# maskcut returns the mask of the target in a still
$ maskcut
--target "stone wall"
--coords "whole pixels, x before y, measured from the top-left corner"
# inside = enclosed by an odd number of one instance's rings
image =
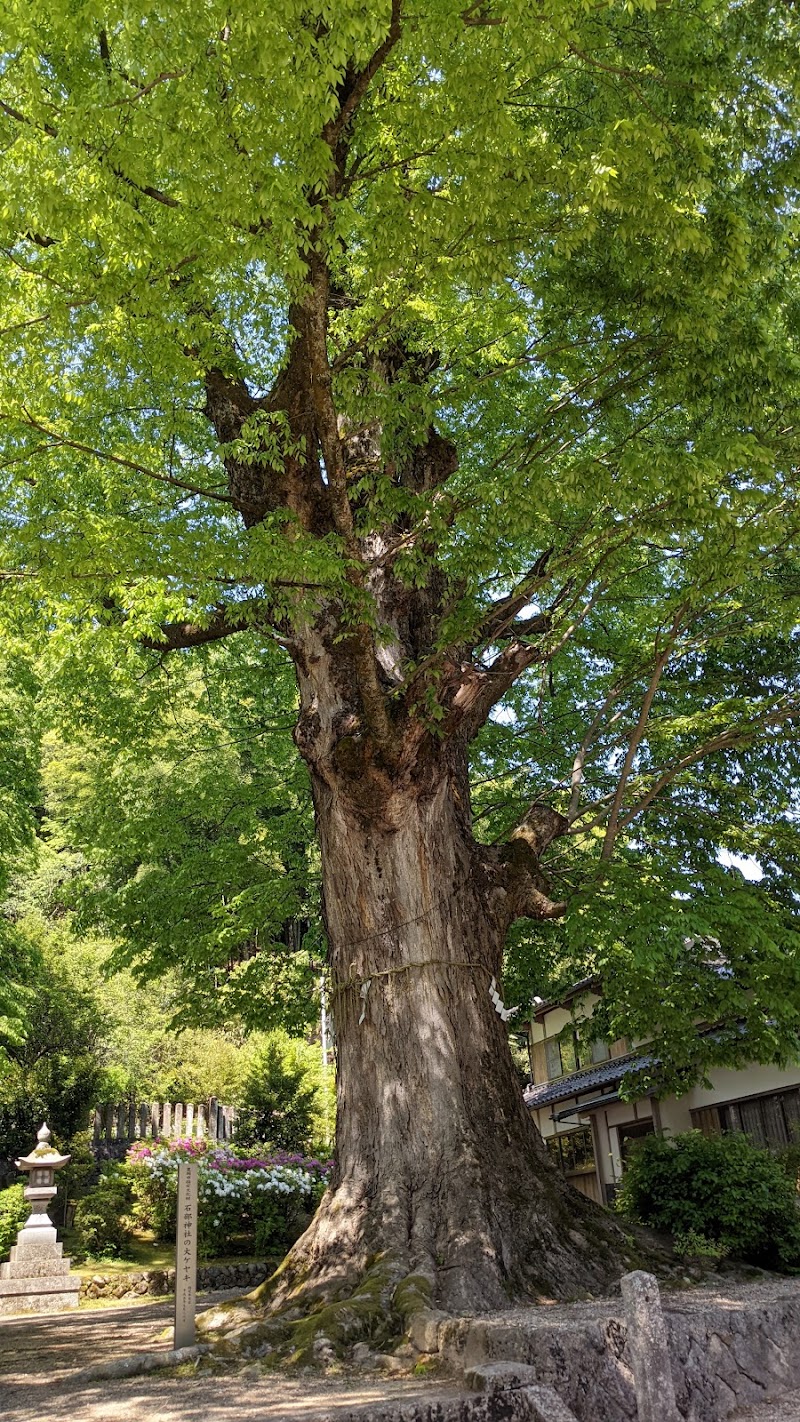
[[[109,1274],[97,1273],[81,1282],[80,1299],[131,1299],[138,1296],[153,1297],[168,1295],[174,1292],[175,1273],[174,1269],[163,1269]],[[198,1268],[197,1281],[198,1292],[240,1288],[245,1291],[253,1288],[271,1275],[275,1267],[274,1262],[239,1262],[230,1264],[202,1266]]]
[[[733,1411],[800,1385],[800,1279],[662,1295],[678,1410],[685,1422],[723,1422]],[[611,1301],[520,1310],[485,1318],[451,1320],[438,1325],[439,1354],[448,1371],[459,1373],[482,1362],[510,1360],[534,1366],[539,1383],[552,1386],[580,1422],[635,1422],[637,1414],[624,1317],[621,1306]]]

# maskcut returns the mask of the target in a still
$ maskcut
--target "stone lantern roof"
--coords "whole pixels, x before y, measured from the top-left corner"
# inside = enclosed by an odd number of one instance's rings
[[[51,1133],[45,1122],[37,1133],[37,1144],[33,1149],[30,1154],[15,1161],[15,1165],[18,1170],[26,1172],[43,1167],[53,1171],[60,1169],[72,1159],[70,1155],[63,1156],[50,1147]]]

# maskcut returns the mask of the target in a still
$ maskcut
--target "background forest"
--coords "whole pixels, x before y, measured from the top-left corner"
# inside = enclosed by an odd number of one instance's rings
[[[109,1100],[225,1101],[257,1114],[274,1095],[276,1119],[262,1136],[282,1148],[329,1146],[333,1126],[332,1071],[323,1072],[319,1039],[321,944],[312,906],[315,878],[302,767],[289,763],[292,689],[285,675],[257,681],[258,696],[247,691],[247,666],[214,652],[190,664],[145,667],[124,682],[124,669],[96,667],[90,697],[73,696],[68,655],[51,644],[38,660],[22,653],[6,662],[2,696],[2,918],[0,922],[0,1159],[11,1161],[45,1117],[63,1144],[87,1126],[90,1107]]]

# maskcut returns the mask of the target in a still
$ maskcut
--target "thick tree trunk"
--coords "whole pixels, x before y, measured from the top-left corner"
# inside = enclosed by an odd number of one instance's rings
[[[322,863],[337,1051],[338,1103],[335,1180],[310,1228],[290,1253],[273,1296],[275,1306],[346,1297],[380,1260],[387,1285],[410,1274],[428,1282],[432,1303],[449,1310],[473,1311],[507,1304],[512,1298],[563,1295],[602,1288],[617,1273],[618,1235],[610,1219],[569,1188],[550,1163],[526,1109],[501,1019],[490,998],[491,977],[499,978],[505,927],[491,870],[471,836],[465,750],[451,746],[394,785],[389,779],[334,771],[334,756],[311,762]],[[325,737],[317,701],[310,716],[317,750]],[[309,749],[305,734],[303,717],[297,739]]]

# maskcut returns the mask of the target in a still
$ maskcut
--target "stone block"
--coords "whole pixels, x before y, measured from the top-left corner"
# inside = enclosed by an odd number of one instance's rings
[[[0,1294],[0,1316],[12,1314],[31,1313],[60,1313],[67,1309],[78,1308],[79,1297],[77,1293],[27,1296],[23,1298],[15,1297],[5,1298]]]
[[[408,1330],[408,1338],[412,1345],[420,1351],[426,1353],[433,1353],[439,1351],[439,1325],[449,1316],[439,1310],[422,1309],[410,1316]]]
[[[70,1259],[63,1258],[26,1258],[12,1260],[0,1266],[0,1279],[55,1277],[62,1277],[70,1274]]]
[[[10,1261],[15,1262],[22,1259],[60,1259],[63,1255],[63,1244],[57,1241],[23,1240],[20,1234],[17,1243],[10,1249]]]
[[[526,1386],[519,1395],[524,1398],[530,1408],[530,1416],[531,1422],[577,1422],[575,1415],[566,1405],[553,1388],[546,1386]]]
[[[53,1277],[19,1278],[7,1279],[0,1280],[0,1296],[7,1297],[22,1297],[40,1294],[56,1294],[80,1290],[81,1275],[69,1273],[63,1276]]]
[[[80,1276],[70,1275],[58,1280],[39,1279],[35,1280],[0,1280],[0,1315],[28,1312],[35,1313],[53,1313],[78,1307],[79,1297]],[[27,1285],[23,1291],[19,1289],[18,1285]]]
[[[465,1369],[464,1376],[466,1385],[475,1391],[493,1393],[512,1390],[525,1386],[536,1385],[539,1381],[539,1375],[535,1367],[522,1363],[510,1361],[476,1363]]]
[[[44,1225],[39,1224],[31,1228],[29,1222],[25,1224],[18,1234],[16,1243],[18,1248],[24,1249],[29,1248],[52,1247],[57,1244],[57,1235],[56,1230],[47,1216],[42,1216],[48,1222]]]

